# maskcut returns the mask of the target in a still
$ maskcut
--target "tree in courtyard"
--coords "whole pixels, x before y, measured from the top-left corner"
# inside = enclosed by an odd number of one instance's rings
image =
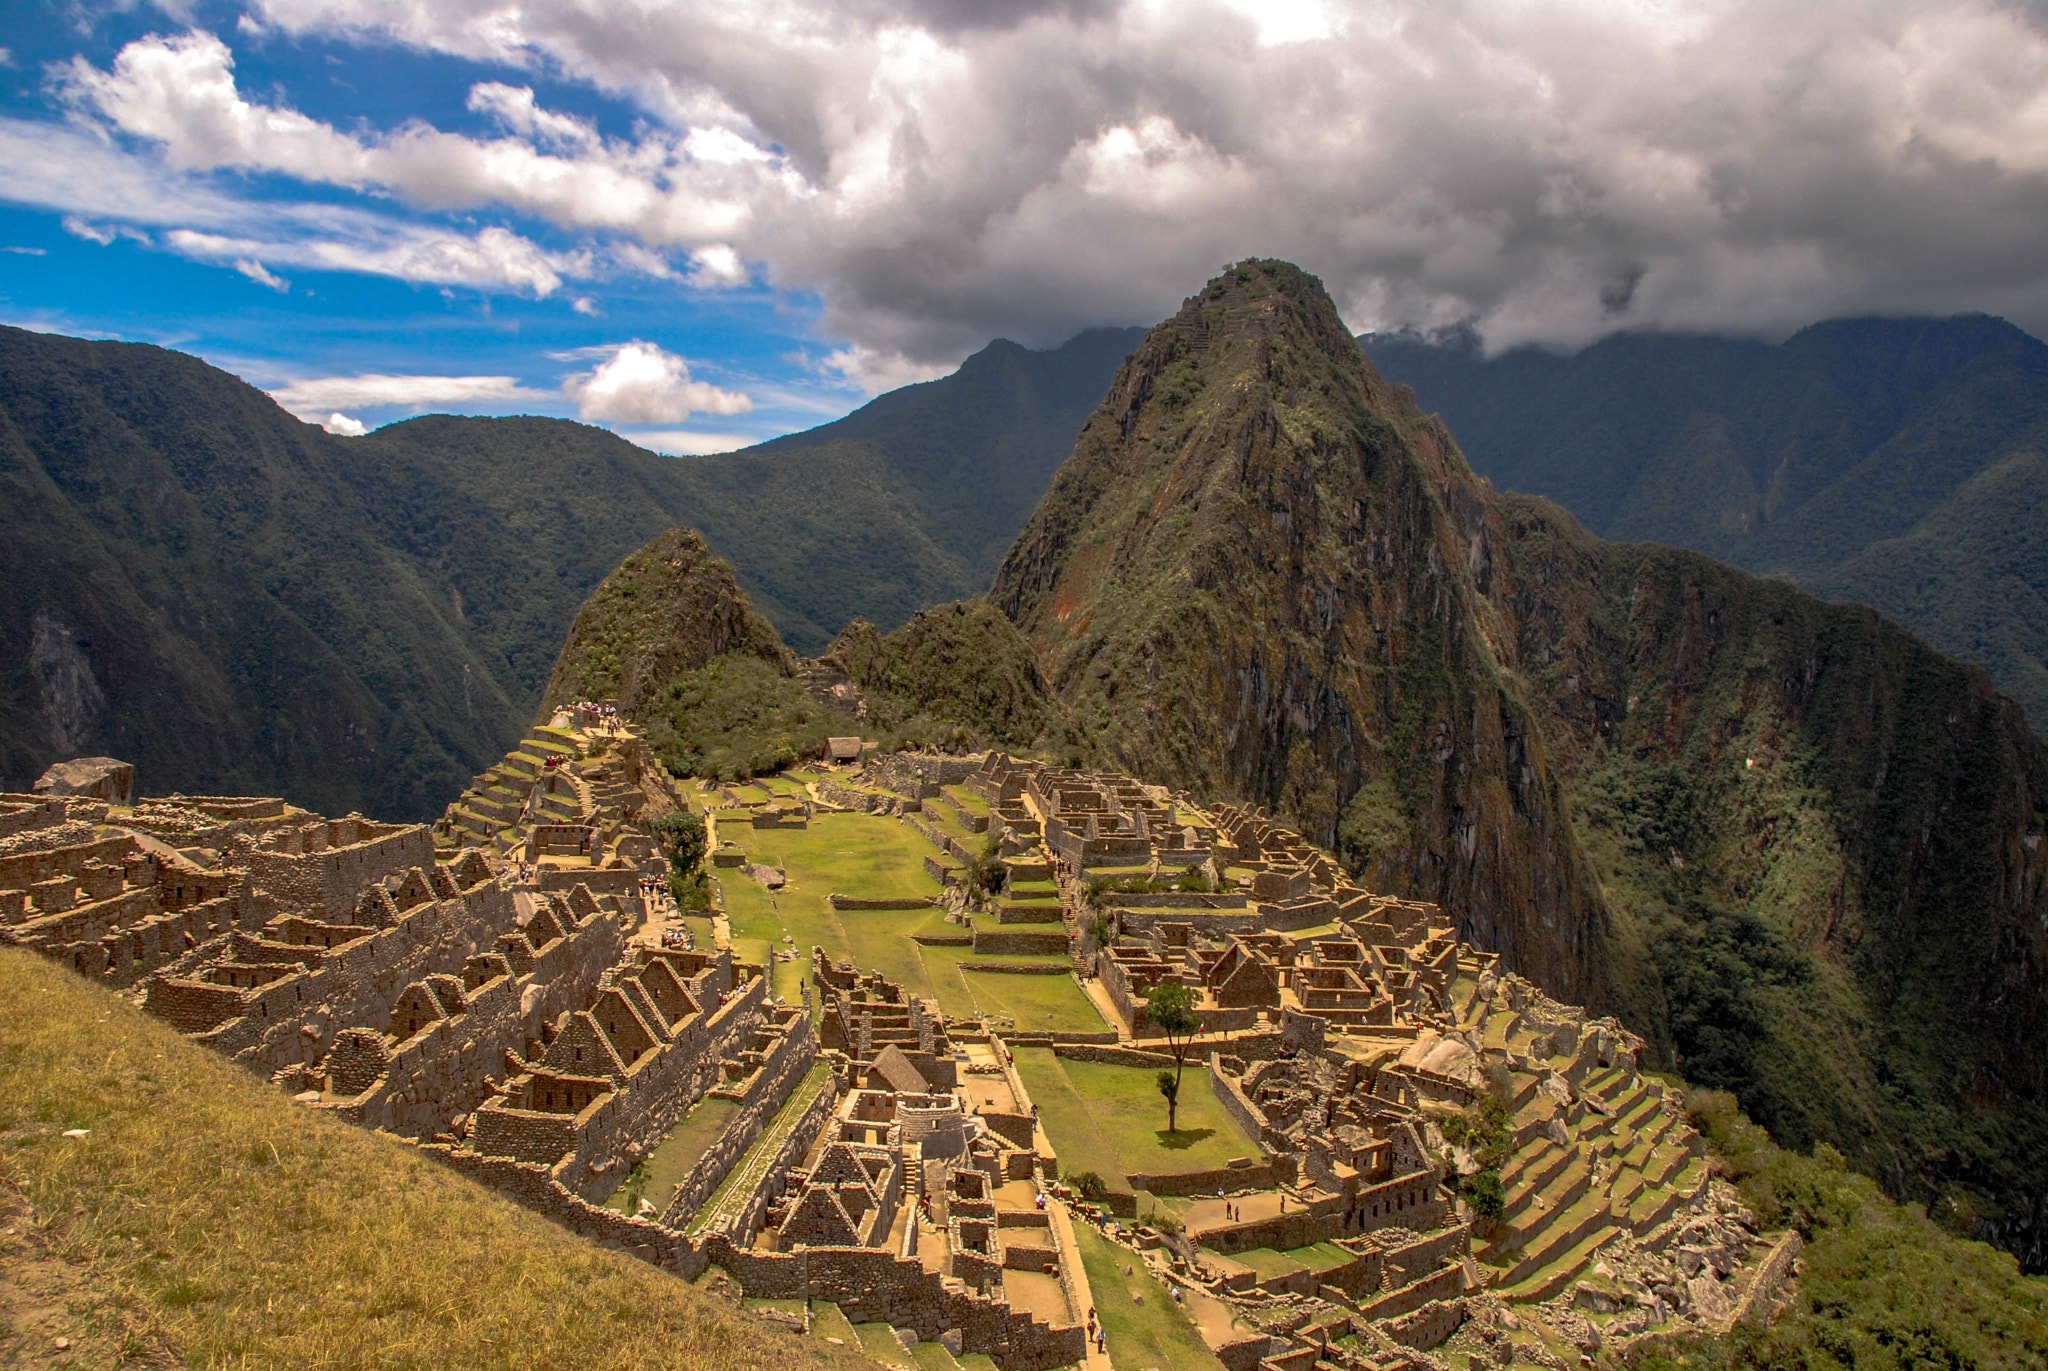
[[[1175,1122],[1180,1081],[1176,1071],[1162,1070],[1157,1073],[1157,1087],[1166,1100],[1169,1111],[1169,1134],[1177,1131]]]
[[[1177,981],[1164,981],[1148,990],[1146,1000],[1147,1013],[1154,1025],[1165,1035],[1175,1066],[1171,1073],[1161,1071],[1159,1078],[1160,1090],[1167,1100],[1169,1111],[1169,1133],[1177,1132],[1177,1101],[1182,1071],[1195,1033],[1200,1029],[1200,1020],[1195,1011],[1196,995],[1192,988]]]
[[[669,862],[669,888],[679,907],[687,907],[690,880],[703,862],[708,844],[707,827],[701,816],[687,809],[657,819],[654,826]]]

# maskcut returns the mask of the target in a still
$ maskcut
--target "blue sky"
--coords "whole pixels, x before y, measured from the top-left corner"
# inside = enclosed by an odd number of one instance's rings
[[[1088,326],[1156,321],[1228,261],[1286,256],[1322,276],[1354,329],[1469,324],[1494,348],[1530,342],[1571,348],[1623,327],[1777,334],[1844,313],[1991,311],[2040,333],[2048,323],[2048,37],[2035,4],[1957,0],[1010,0],[12,0],[0,22],[0,322],[178,346],[245,377],[306,418],[349,432],[424,410],[580,416],[672,453],[719,450],[834,418],[878,390],[941,373],[997,335],[1047,347]]]
[[[346,384],[303,416],[320,420],[330,408],[369,426],[424,410],[577,415],[579,405],[561,391],[563,377],[592,372],[624,343],[642,342],[683,360],[688,376],[752,401],[750,410],[727,414],[694,411],[671,423],[600,422],[670,451],[720,450],[824,422],[865,401],[869,389],[823,363],[839,344],[816,331],[820,303],[810,292],[773,290],[758,281],[706,292],[685,279],[617,269],[568,280],[541,296],[528,289],[411,281],[380,273],[278,266],[269,285],[227,264],[166,249],[162,225],[0,202],[0,322],[66,333],[151,342],[192,352],[269,390],[325,378],[436,376],[510,378],[511,396],[461,396],[453,386],[421,403],[350,401]],[[464,107],[470,86],[506,75],[504,67],[391,46],[243,34],[233,45],[236,85],[323,121],[388,128],[423,119],[448,130],[488,135],[487,119]],[[77,59],[105,69],[127,43],[191,28],[234,35],[239,6],[197,6],[188,27],[155,10],[111,12],[81,24],[78,9],[25,0],[6,23],[9,64],[0,70],[7,116],[49,123],[65,112],[52,92],[51,72]],[[605,129],[630,130],[639,112],[578,82],[548,81],[544,73],[516,73],[551,105]],[[237,197],[347,206],[362,199],[258,175],[226,177]],[[472,228],[506,224],[554,252],[574,251],[572,236],[514,216],[486,213],[460,217]]]

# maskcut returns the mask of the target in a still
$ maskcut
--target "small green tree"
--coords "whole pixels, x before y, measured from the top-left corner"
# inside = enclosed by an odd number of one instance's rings
[[[653,825],[674,873],[678,878],[686,878],[695,871],[704,858],[708,844],[707,826],[701,816],[689,810],[683,810],[662,817]]]
[[[1177,1131],[1176,1124],[1177,1099],[1181,1082],[1176,1071],[1162,1070],[1157,1073],[1157,1085],[1160,1092],[1167,1102],[1169,1111],[1169,1133]]]
[[[667,885],[678,909],[696,908],[703,903],[704,892],[697,874],[703,863],[708,845],[707,826],[701,816],[688,809],[661,817],[654,826],[669,862]]]
[[[1498,1170],[1483,1169],[1464,1179],[1462,1189],[1475,1215],[1488,1225],[1498,1222],[1505,1212],[1503,1186]]]
[[[1177,981],[1164,981],[1148,989],[1146,1000],[1147,1015],[1165,1036],[1175,1064],[1173,1072],[1160,1072],[1160,1088],[1169,1105],[1169,1133],[1177,1132],[1177,1099],[1182,1071],[1195,1033],[1200,1029],[1200,1020],[1195,1012],[1196,994],[1192,988]],[[1167,1083],[1170,1078],[1172,1086],[1169,1090]]]

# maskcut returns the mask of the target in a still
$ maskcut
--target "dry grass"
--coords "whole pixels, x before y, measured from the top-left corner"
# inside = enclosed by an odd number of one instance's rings
[[[389,1140],[301,1109],[263,1082],[69,973],[26,952],[0,948],[0,1191],[13,1190],[34,1209],[17,1219],[37,1252],[83,1274],[52,1309],[5,1333],[0,1359],[89,1366],[157,1364],[166,1350],[193,1367],[551,1368],[676,1367],[718,1371],[867,1365],[846,1351],[769,1332],[675,1278],[586,1242]],[[60,1330],[75,1346],[61,1355],[50,1350]]]

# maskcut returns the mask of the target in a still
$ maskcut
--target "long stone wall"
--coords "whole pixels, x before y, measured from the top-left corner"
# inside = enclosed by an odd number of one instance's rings
[[[431,871],[434,861],[431,830],[422,825],[410,825],[357,842],[314,852],[291,853],[255,848],[231,858],[231,864],[245,867],[255,885],[266,890],[288,908],[322,912],[329,916],[346,916],[353,908],[356,896],[365,886],[417,866]]]
[[[1085,1329],[1078,1325],[1054,1326],[1013,1310],[1003,1301],[949,1286],[948,1279],[916,1262],[876,1248],[808,1247],[789,1254],[743,1251],[716,1237],[705,1244],[705,1255],[731,1272],[748,1294],[762,1298],[814,1299],[837,1303],[855,1323],[877,1321],[915,1330],[920,1340],[936,1340],[943,1331],[958,1330],[965,1352],[989,1355],[1003,1371],[1036,1371],[1083,1362],[1087,1352]]]
[[[738,1110],[681,1183],[661,1216],[662,1222],[679,1227],[700,1209],[787,1101],[791,1090],[806,1077],[817,1058],[818,1040],[809,1015],[800,1015],[795,1029],[784,1037],[771,1061],[738,1104]],[[834,1092],[824,1091],[828,1106]]]

